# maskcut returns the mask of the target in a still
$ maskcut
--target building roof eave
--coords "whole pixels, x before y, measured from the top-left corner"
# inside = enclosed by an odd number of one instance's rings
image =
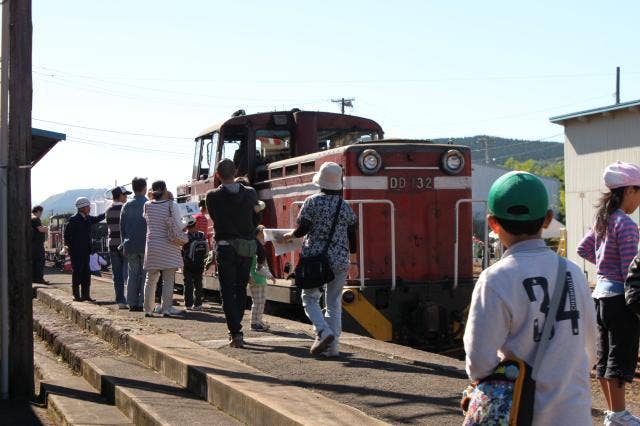
[[[552,117],[549,118],[549,121],[555,124],[562,124],[569,120],[582,118],[594,115],[608,113],[610,112],[640,107],[640,100],[631,101],[603,107],[571,113]]]

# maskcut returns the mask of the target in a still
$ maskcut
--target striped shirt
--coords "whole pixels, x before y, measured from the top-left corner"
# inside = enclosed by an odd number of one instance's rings
[[[123,204],[119,202],[114,202],[105,212],[107,228],[108,228],[108,243],[109,251],[114,252],[118,250],[118,248],[121,244],[120,217],[121,211]]]
[[[597,236],[594,231],[590,230],[579,244],[577,251],[579,256],[596,265],[597,275],[606,280],[621,283],[625,281],[631,261],[638,253],[639,233],[637,224],[626,214],[622,210],[618,209],[609,217],[607,232],[603,237]]]
[[[143,267],[145,271],[161,270],[168,269],[179,268],[183,266],[183,261],[181,252],[181,248],[169,242],[168,235],[168,229],[167,219],[169,218],[171,209],[174,220],[177,225],[182,228],[184,225],[180,222],[180,218],[177,213],[179,211],[177,206],[174,202],[169,200],[157,201],[147,201],[144,208],[144,214],[147,224],[147,231],[144,263]]]

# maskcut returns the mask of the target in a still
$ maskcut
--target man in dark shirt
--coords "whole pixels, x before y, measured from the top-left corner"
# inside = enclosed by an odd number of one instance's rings
[[[89,261],[91,249],[91,225],[100,222],[105,219],[105,213],[95,217],[90,215],[90,202],[86,197],[81,197],[77,199],[75,204],[78,212],[69,219],[65,228],[64,235],[65,245],[70,256],[73,271],[72,274],[72,290],[75,301],[94,301],[90,295],[91,274],[90,273]]]
[[[112,272],[115,295],[115,300],[120,309],[127,309],[127,303],[124,292],[124,284],[127,278],[127,262],[122,251],[122,247],[120,229],[120,220],[121,210],[131,192],[122,187],[118,186],[111,190],[113,199],[113,203],[105,212],[108,231],[108,243]]]
[[[38,205],[38,206],[33,207],[31,221],[32,232],[31,236],[32,246],[32,283],[38,283],[49,284],[44,278],[45,252],[44,245],[46,234],[48,231],[48,227],[42,225],[41,218],[43,211],[43,207]]]
[[[214,225],[216,245],[216,256],[223,308],[230,336],[230,346],[240,348],[244,345],[241,321],[243,317],[246,303],[246,288],[249,278],[252,259],[256,252],[255,231],[253,220],[254,209],[257,204],[257,195],[254,189],[234,181],[236,169],[232,160],[224,159],[217,164],[216,173],[221,182],[220,186],[206,194],[206,206]]]

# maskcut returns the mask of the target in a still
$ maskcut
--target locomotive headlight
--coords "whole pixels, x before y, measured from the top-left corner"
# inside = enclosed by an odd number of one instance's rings
[[[368,149],[363,151],[360,155],[358,159],[358,164],[361,171],[365,174],[373,174],[379,171],[382,165],[382,161],[380,156],[374,149]]]
[[[444,153],[442,157],[442,167],[445,172],[449,174],[456,174],[460,172],[463,168],[465,163],[464,158],[461,152],[455,149],[451,149]]]

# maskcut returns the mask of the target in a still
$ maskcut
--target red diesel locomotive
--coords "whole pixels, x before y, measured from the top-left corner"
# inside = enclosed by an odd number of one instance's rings
[[[323,162],[332,161],[342,165],[344,172],[344,199],[350,203],[358,218],[358,260],[351,268],[343,296],[345,330],[367,334],[375,338],[424,347],[441,348],[458,339],[462,329],[463,312],[469,302],[473,283],[471,256],[454,256],[455,248],[471,247],[471,206],[463,200],[471,199],[471,165],[469,148],[462,146],[442,145],[420,140],[383,139],[383,129],[371,119],[334,113],[293,110],[246,115],[241,110],[227,120],[202,132],[196,139],[192,182],[178,188],[178,201],[197,201],[218,184],[213,174],[214,165],[222,158],[234,159],[239,175],[246,176],[267,206],[262,217],[266,228],[292,228],[303,199],[319,190],[310,181]],[[268,262],[277,282],[268,286],[267,295],[269,301],[300,305],[300,293],[289,277],[297,260],[297,253],[275,256],[272,245],[267,244]],[[205,289],[218,290],[215,273],[205,273]]]

